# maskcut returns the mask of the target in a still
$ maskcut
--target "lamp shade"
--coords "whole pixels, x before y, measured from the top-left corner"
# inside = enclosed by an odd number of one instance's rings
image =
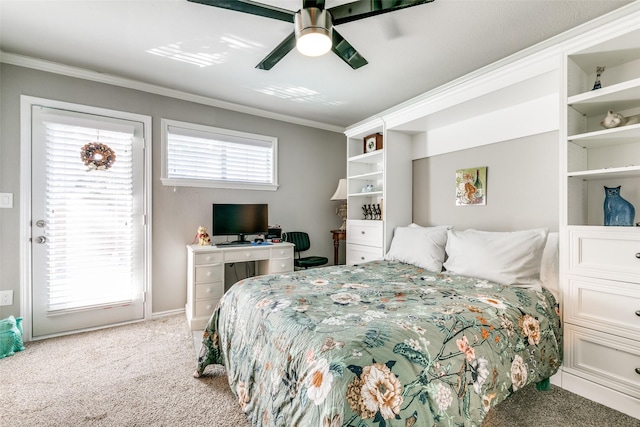
[[[345,178],[339,180],[338,186],[334,194],[331,198],[330,200],[346,200],[347,198],[347,183]]]
[[[330,14],[326,10],[322,10],[312,7],[303,9],[296,13],[294,17],[296,44],[296,48],[304,55],[309,56],[320,56],[325,54],[331,49],[332,43],[332,19]]]

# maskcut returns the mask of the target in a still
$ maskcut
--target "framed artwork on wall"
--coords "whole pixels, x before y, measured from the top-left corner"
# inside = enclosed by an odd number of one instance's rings
[[[460,169],[456,171],[456,206],[482,205],[486,205],[487,185],[487,166],[483,167],[476,167],[464,169]]]

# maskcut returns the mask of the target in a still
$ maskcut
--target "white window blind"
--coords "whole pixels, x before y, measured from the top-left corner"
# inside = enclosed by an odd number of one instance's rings
[[[134,246],[133,208],[134,204],[132,143],[133,139],[133,129],[96,128],[73,125],[68,118],[62,117],[58,120],[43,119],[46,135],[46,207],[47,255],[46,272],[48,280],[48,313],[53,314],[96,307],[130,303],[135,298],[134,269],[132,253]],[[81,160],[81,147],[90,142],[104,143],[116,153],[116,160],[108,170],[89,170]]]
[[[277,188],[277,138],[167,120],[163,120],[163,181],[164,185],[233,188],[262,189],[274,190]]]

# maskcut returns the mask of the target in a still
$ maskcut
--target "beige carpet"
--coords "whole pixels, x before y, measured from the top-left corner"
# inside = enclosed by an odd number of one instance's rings
[[[247,427],[247,422],[229,388],[225,374],[221,367],[208,367],[203,378],[196,379],[191,376],[195,368],[194,339],[182,314],[152,321],[30,343],[25,351],[0,360],[0,426],[192,426]],[[608,426],[627,427],[640,427],[639,421],[555,387],[549,392],[537,392],[533,386],[519,392],[490,412],[482,427],[531,427],[535,426],[598,427]]]
[[[0,394],[0,426],[195,426],[246,427],[249,423],[240,411],[221,368],[210,371],[213,375],[197,380],[192,375],[196,366],[193,338],[183,314],[147,322],[29,343],[24,351],[0,360],[0,380],[3,388]]]

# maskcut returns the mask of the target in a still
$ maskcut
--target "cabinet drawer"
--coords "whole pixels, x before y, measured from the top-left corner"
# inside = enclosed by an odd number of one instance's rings
[[[565,304],[565,321],[609,332],[630,338],[640,336],[640,284],[569,276],[568,281],[568,294],[565,300],[569,302]]]
[[[225,263],[238,262],[259,260],[270,259],[270,248],[261,248],[257,249],[253,248],[249,250],[228,251],[225,255]]]
[[[222,282],[215,282],[199,284],[195,285],[195,299],[203,299],[220,298],[224,293],[224,286]]]
[[[565,351],[564,370],[571,373],[640,399],[640,342],[618,337],[565,323]]]
[[[202,253],[200,254],[195,254],[195,265],[212,264],[216,263],[220,263],[223,261],[223,257],[222,253]]]
[[[221,263],[217,265],[205,266],[195,267],[195,282],[202,282],[223,281],[223,267]]]
[[[576,227],[570,231],[570,273],[623,280],[633,282],[640,283],[640,230],[632,227],[604,227],[593,230],[583,227]]]
[[[202,317],[210,317],[214,310],[218,305],[220,298],[215,299],[196,301],[195,306],[195,318]]]
[[[383,225],[382,221],[368,220],[370,221],[350,220],[347,225],[347,239],[348,243],[369,246],[382,247],[383,241]]]
[[[384,255],[382,247],[376,247],[357,245],[348,243],[346,251],[346,264],[351,265],[358,264],[370,261],[382,259]]]

